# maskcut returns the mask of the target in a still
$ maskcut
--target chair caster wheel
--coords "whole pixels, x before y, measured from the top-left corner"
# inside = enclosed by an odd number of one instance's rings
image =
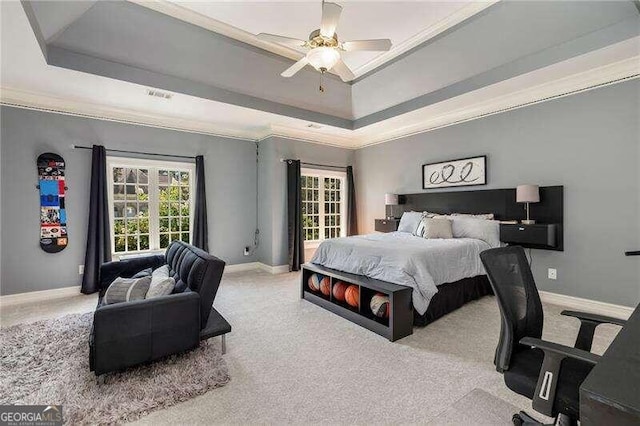
[[[518,414],[514,414],[512,417],[512,422],[514,426],[522,426],[524,422],[524,421],[520,415]]]

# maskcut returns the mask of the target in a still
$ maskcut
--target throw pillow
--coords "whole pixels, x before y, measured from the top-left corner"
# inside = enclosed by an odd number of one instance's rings
[[[151,277],[149,276],[139,278],[124,278],[118,277],[110,284],[105,293],[102,303],[105,304],[111,304],[144,299],[148,291],[151,281]]]
[[[131,277],[132,278],[140,278],[148,276],[151,276],[152,272],[152,268],[147,268],[138,272]]]
[[[426,217],[422,219],[418,229],[421,233],[418,235],[428,239],[448,239],[453,238],[452,225],[451,219],[443,218],[432,218]]]
[[[145,298],[148,299],[155,297],[170,295],[173,291],[175,286],[175,280],[171,277],[166,278],[152,278],[150,286]]]
[[[150,286],[146,294],[146,298],[156,297],[170,294],[173,292],[175,285],[175,281],[173,277],[169,277],[169,265],[164,265],[152,272]]]
[[[423,212],[416,212],[410,211],[412,212],[404,212],[401,218],[400,222],[398,226],[398,232],[404,232],[416,235],[416,230],[419,224],[421,219],[423,216]]]

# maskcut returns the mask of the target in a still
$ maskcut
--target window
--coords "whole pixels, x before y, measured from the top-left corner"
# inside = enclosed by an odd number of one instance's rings
[[[335,172],[322,170],[302,169],[301,191],[303,220],[303,234],[306,246],[312,246],[322,240],[326,239],[346,236],[346,174],[342,172]]]
[[[160,250],[166,248],[173,239],[190,243],[193,206],[193,182],[195,171],[195,164],[109,157],[107,163],[109,182],[109,200],[112,243],[112,251],[114,255]]]

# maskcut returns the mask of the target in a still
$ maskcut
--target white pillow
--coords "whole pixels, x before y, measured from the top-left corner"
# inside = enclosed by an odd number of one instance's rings
[[[423,216],[423,212],[416,212],[413,211],[409,212],[404,212],[401,218],[400,222],[398,226],[398,232],[403,232],[410,233],[416,236],[416,231],[421,220]]]
[[[493,213],[481,214],[470,214],[456,213],[452,213],[451,216],[480,219],[489,220],[494,220],[495,217]]]
[[[493,248],[500,247],[499,222],[491,220],[470,218],[466,217],[458,217],[452,216],[452,230],[454,238],[472,238],[484,241]]]
[[[424,217],[421,221],[416,233],[417,235],[427,239],[442,239],[440,238],[448,239],[453,238],[452,227],[452,221],[446,218],[434,218]]]
[[[152,272],[150,285],[145,297],[147,299],[160,296],[172,294],[175,286],[175,281],[173,277],[169,277],[169,265],[164,265]]]

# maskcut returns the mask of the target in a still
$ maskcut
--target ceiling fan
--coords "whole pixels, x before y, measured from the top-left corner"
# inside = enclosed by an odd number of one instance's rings
[[[330,70],[335,71],[344,82],[352,80],[356,77],[341,58],[342,52],[363,51],[388,51],[391,47],[391,41],[387,39],[376,39],[340,42],[336,30],[342,9],[341,5],[322,1],[322,15],[320,28],[311,32],[308,41],[265,33],[261,33],[256,36],[263,40],[277,43],[289,47],[309,49],[307,55],[280,74],[284,77],[291,77],[307,65],[311,65],[322,74]]]

